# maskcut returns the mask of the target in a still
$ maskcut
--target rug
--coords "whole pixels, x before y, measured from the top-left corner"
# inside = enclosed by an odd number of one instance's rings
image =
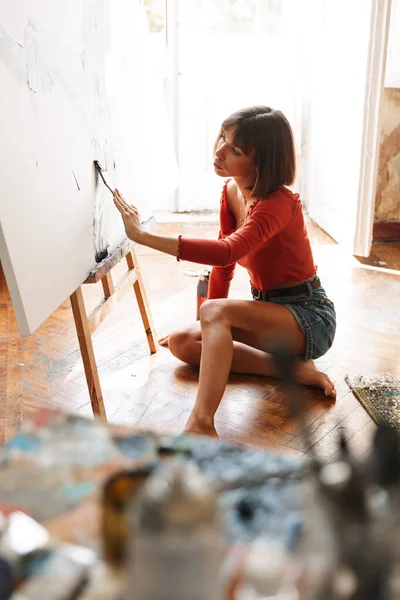
[[[395,429],[400,433],[400,378],[396,378],[389,375],[381,375],[373,378],[369,378],[359,375],[352,378],[346,375],[345,380],[356,397],[377,424],[385,423]]]

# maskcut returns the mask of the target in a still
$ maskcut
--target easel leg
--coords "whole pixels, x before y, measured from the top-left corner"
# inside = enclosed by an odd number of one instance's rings
[[[114,294],[115,290],[111,274],[109,271],[101,280],[102,284],[104,293],[104,297],[107,298],[111,297]]]
[[[157,351],[156,333],[152,320],[151,313],[141,275],[134,249],[132,248],[130,252],[126,255],[126,259],[129,269],[136,269],[137,279],[133,286],[135,293],[148,342],[151,354],[158,352]]]
[[[94,415],[100,416],[103,421],[107,422],[106,414],[102,394],[94,353],[84,301],[81,287],[79,287],[70,297],[82,358],[93,411]]]

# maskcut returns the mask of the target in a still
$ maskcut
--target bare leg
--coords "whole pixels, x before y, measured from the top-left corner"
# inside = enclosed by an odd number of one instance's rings
[[[251,373],[270,376],[278,376],[273,360],[265,351],[269,350],[275,340],[283,337],[291,342],[293,352],[300,355],[304,353],[305,340],[291,312],[283,306],[271,304],[256,304],[250,301],[220,300],[204,304],[201,313],[201,336],[192,334],[190,344],[180,346],[177,338],[172,335],[170,341],[171,352],[186,362],[200,365],[199,387],[196,402],[186,427],[184,431],[215,435],[214,416],[224,392],[229,372]],[[299,382],[323,388],[327,395],[335,395],[334,387],[327,376],[317,371],[311,361],[299,365],[297,376]],[[243,340],[248,344],[234,342],[233,337]],[[248,343],[265,348],[264,352]]]
[[[258,348],[265,346],[265,337],[248,334],[243,331],[232,328],[233,346],[233,358],[230,373],[255,375],[280,378],[273,355]],[[173,355],[185,363],[199,367],[202,353],[202,344],[200,324],[189,329],[172,333],[169,337],[168,344]],[[305,362],[299,361],[296,371],[296,378],[298,383],[322,389],[327,396],[336,397],[336,391],[332,382],[326,374],[317,370],[312,360]]]

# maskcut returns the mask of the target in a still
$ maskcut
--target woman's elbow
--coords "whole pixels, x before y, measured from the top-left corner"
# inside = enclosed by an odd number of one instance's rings
[[[221,257],[216,261],[214,262],[214,266],[226,268],[227,267],[235,264],[236,261],[232,260],[232,258],[230,257]]]

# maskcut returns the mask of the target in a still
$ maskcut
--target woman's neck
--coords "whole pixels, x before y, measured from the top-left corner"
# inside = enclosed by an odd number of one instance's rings
[[[235,182],[237,189],[238,197],[242,199],[246,203],[252,202],[255,198],[251,196],[251,192],[254,184],[247,179],[241,178],[233,178]]]
[[[251,191],[253,188],[252,184],[248,181],[239,180],[234,178],[235,183],[237,191],[238,199],[242,201],[246,206],[253,203],[255,199],[254,196],[251,196]]]

